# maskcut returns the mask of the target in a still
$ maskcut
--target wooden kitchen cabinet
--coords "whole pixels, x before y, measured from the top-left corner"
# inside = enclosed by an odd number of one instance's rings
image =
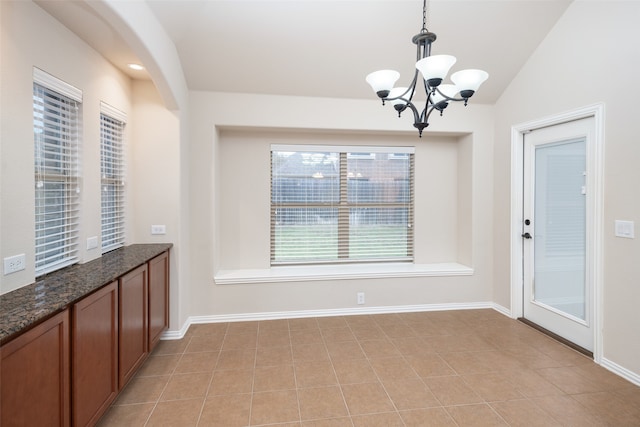
[[[124,387],[147,357],[148,352],[148,270],[146,263],[126,274],[119,279],[118,297],[119,301],[119,340],[118,344],[119,358],[119,376],[118,381],[120,390]]]
[[[20,426],[36,426],[40,427],[53,426],[70,426],[70,378],[69,337],[69,310],[64,310],[0,347],[0,407],[0,423],[3,427]]]
[[[148,265],[149,283],[149,304],[148,309],[149,313],[148,328],[148,332],[149,353],[154,349],[164,331],[169,325],[169,252],[167,251],[149,261]]]
[[[150,353],[150,345],[155,345],[168,325],[169,303],[169,245],[163,244],[164,250],[156,251],[157,245],[134,245],[108,253],[101,259],[72,267],[72,274],[51,273],[39,282],[14,291],[14,301],[2,300],[9,309],[0,313],[2,343],[0,347],[0,427],[33,426],[44,427],[95,426],[122,389],[135,374]],[[29,321],[29,317],[37,318],[21,328],[19,322]],[[50,286],[49,292],[42,292],[43,286]],[[81,288],[77,293],[68,291],[77,287]],[[34,302],[34,295],[41,299]]]
[[[78,427],[90,425],[94,425],[114,400],[118,392],[118,282],[114,281],[76,303],[72,307],[71,341],[72,351],[72,389],[73,425]]]

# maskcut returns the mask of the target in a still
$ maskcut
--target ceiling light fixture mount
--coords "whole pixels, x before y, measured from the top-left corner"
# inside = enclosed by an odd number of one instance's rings
[[[416,70],[411,84],[407,87],[394,87],[395,82],[399,79],[400,75],[396,70],[380,70],[367,75],[366,80],[382,100],[383,106],[387,100],[392,104],[400,117],[402,112],[408,108],[412,111],[414,118],[414,127],[418,129],[420,138],[423,131],[429,124],[428,120],[433,110],[440,111],[440,116],[451,101],[459,102],[463,101],[466,107],[469,98],[476,92],[479,87],[488,77],[488,73],[482,70],[470,69],[459,71],[450,76],[454,84],[442,84],[450,69],[456,61],[456,57],[449,55],[431,55],[431,45],[437,39],[436,35],[426,29],[427,0],[423,0],[423,20],[421,32],[413,37],[412,41],[417,47]],[[421,76],[427,97],[424,108],[420,112],[413,102],[414,95],[419,76]]]

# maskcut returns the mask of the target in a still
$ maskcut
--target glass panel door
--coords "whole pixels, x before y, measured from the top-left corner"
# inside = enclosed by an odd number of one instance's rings
[[[593,117],[533,130],[525,135],[523,143],[524,167],[522,250],[523,256],[523,316],[528,320],[588,350],[593,351],[593,278],[588,267],[592,248],[590,223],[593,214],[588,207],[593,206],[588,184],[589,163],[588,148],[592,141]]]

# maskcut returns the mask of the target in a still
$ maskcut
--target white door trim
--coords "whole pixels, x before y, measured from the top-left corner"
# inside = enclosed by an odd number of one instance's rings
[[[593,192],[592,205],[587,207],[593,212],[593,220],[591,224],[592,247],[590,257],[592,265],[587,266],[594,283],[593,307],[594,361],[600,363],[602,356],[602,303],[603,281],[602,274],[603,252],[603,200],[604,178],[604,104],[600,103],[512,126],[511,131],[511,235],[510,243],[511,287],[511,317],[516,318],[523,317],[523,270],[522,266],[523,250],[521,233],[523,228],[522,219],[523,193],[523,135],[532,130],[588,117],[594,117],[594,143],[587,147],[587,186]]]

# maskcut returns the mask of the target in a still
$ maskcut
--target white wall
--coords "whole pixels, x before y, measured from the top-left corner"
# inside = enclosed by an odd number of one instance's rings
[[[71,32],[32,2],[4,2],[0,3],[1,19],[1,72],[0,76],[1,96],[1,192],[0,259],[22,253],[26,254],[26,270],[0,277],[0,294],[34,282],[34,250],[35,230],[33,152],[33,67],[37,67],[83,91],[82,116],[83,122],[81,140],[82,171],[81,186],[82,220],[80,236],[80,259],[85,262],[100,256],[100,248],[86,251],[86,238],[101,235],[100,212],[100,160],[99,137],[100,100],[128,114],[131,110],[130,92],[131,88],[130,80]],[[126,129],[127,140],[131,133],[129,124]]]
[[[490,302],[492,292],[492,261],[490,251],[483,250],[492,240],[492,166],[493,108],[485,106],[454,106],[442,117],[432,118],[435,138],[427,132],[420,140],[407,117],[399,120],[390,108],[382,108],[375,99],[368,101],[190,92],[190,205],[191,249],[190,313],[194,316],[235,315],[310,310],[342,309],[356,306],[355,295],[357,291],[366,291],[368,307],[432,304]],[[268,144],[278,138],[320,139],[338,144],[343,141],[366,140],[367,134],[378,143],[387,137],[399,144],[413,141],[420,151],[434,141],[428,149],[447,158],[447,163],[458,167],[461,163],[470,170],[434,173],[435,167],[420,168],[416,185],[437,188],[437,179],[451,179],[452,194],[439,194],[451,209],[432,221],[416,220],[416,233],[421,224],[423,233],[444,242],[442,254],[431,248],[423,250],[421,263],[458,256],[458,237],[450,217],[442,219],[447,213],[457,219],[458,204],[464,207],[463,217],[471,234],[463,245],[469,248],[460,251],[475,271],[472,276],[320,281],[300,283],[272,283],[220,285],[214,283],[214,275],[218,268],[255,268],[268,266],[268,217],[245,206],[241,198],[234,198],[234,192],[247,191],[268,205]],[[232,153],[249,153],[255,149],[255,156],[262,154],[263,162],[252,154],[246,170],[265,180],[254,189],[230,187],[228,176],[235,167],[227,163]],[[249,234],[244,226],[262,235],[254,242],[267,250],[247,249],[248,241],[241,237]],[[437,221],[445,221],[444,236],[436,234]],[[416,205],[424,206],[430,201],[422,199]],[[459,181],[466,183],[461,190],[457,189]],[[455,145],[455,149],[442,147],[448,143]],[[232,242],[234,235],[243,242]]]
[[[637,305],[640,300],[640,241],[614,237],[614,219],[632,220],[640,224],[640,200],[638,196],[640,147],[636,130],[637,101],[640,90],[635,84],[640,63],[640,53],[637,42],[640,36],[637,18],[640,14],[640,3],[625,1],[574,1],[496,104],[496,133],[494,161],[495,167],[495,248],[494,252],[495,274],[494,301],[504,306],[510,306],[510,273],[506,262],[509,258],[510,194],[510,130],[513,125],[601,102],[605,103],[605,175],[604,208],[604,279],[603,358],[640,375],[640,312]]]
[[[181,240],[182,233],[180,220],[182,207],[180,170],[181,152],[181,122],[179,113],[167,110],[159,93],[151,81],[134,81],[132,85],[132,117],[133,128],[130,147],[130,184],[131,242],[140,243],[174,243],[170,258],[170,302],[170,327],[177,330],[184,321],[185,317],[181,312],[180,305],[184,299],[181,294],[180,280]],[[166,225],[166,235],[151,235],[151,225]]]

